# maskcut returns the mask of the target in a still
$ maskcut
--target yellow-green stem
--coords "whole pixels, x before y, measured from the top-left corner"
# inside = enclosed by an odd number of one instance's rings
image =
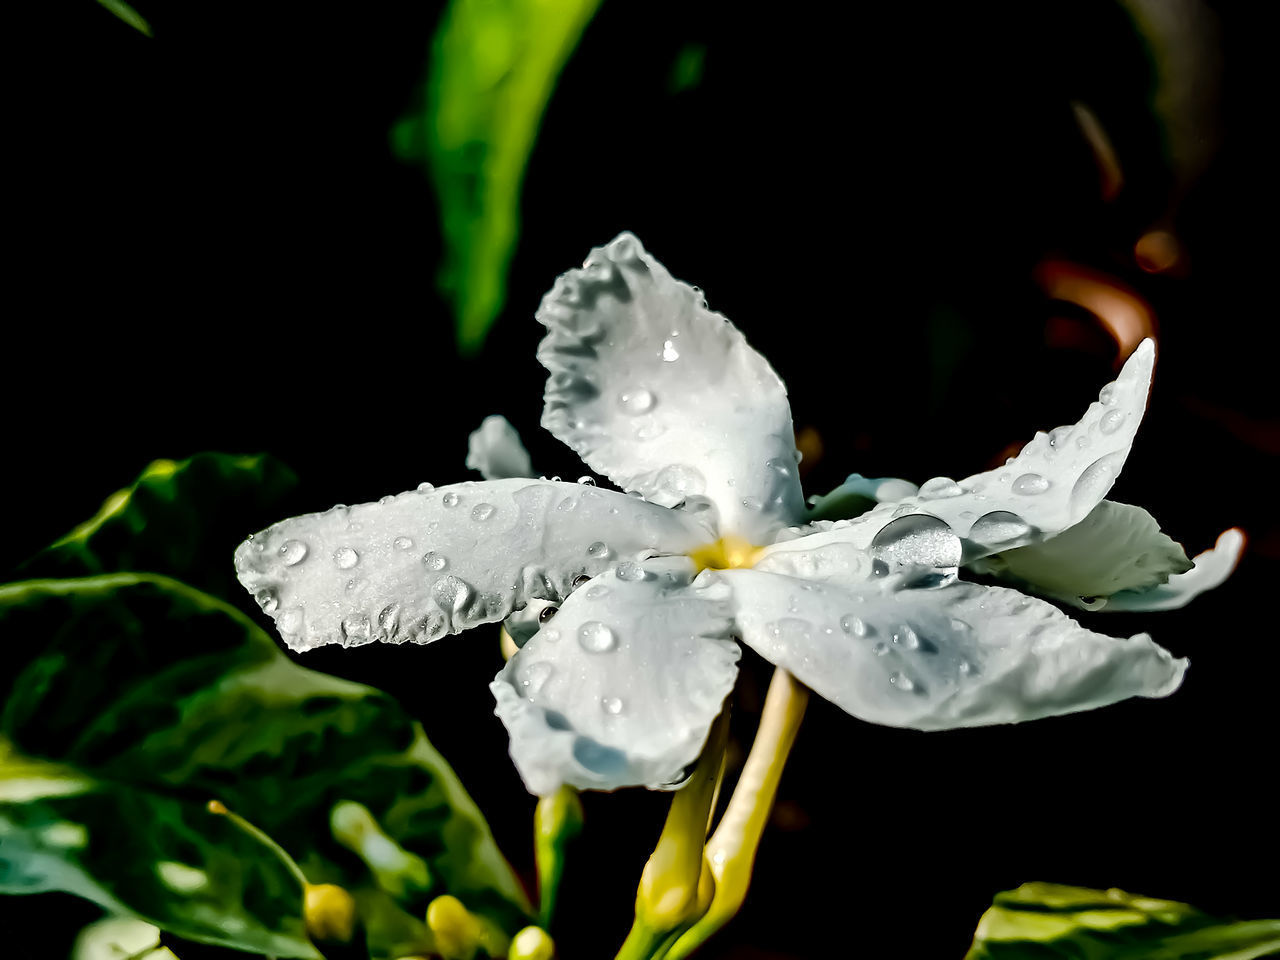
[[[556,793],[539,799],[535,812],[535,860],[537,868],[539,893],[539,925],[546,930],[550,928],[559,891],[563,878],[569,845],[581,832],[583,821],[583,810],[577,791],[570,786],[562,786]]]
[[[647,960],[661,955],[663,947],[704,913],[711,902],[715,884],[702,852],[724,765],[724,755],[728,737],[728,711],[727,707],[714,722],[691,779],[673,797],[662,833],[645,867],[638,887],[633,927],[617,956],[617,960]]]
[[[784,670],[778,669],[774,674],[766,698],[758,730],[741,775],[720,822],[705,848],[705,858],[715,883],[714,895],[707,910],[674,944],[663,956],[663,960],[683,960],[730,920],[737,912],[745,899],[759,842],[775,799],[781,775],[807,706],[809,691]]]

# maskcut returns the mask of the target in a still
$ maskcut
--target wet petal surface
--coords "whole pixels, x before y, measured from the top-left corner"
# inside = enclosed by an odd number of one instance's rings
[[[235,551],[237,578],[274,620],[285,643],[299,651],[330,643],[355,646],[374,641],[425,643],[479,624],[500,620],[532,598],[560,600],[570,592],[576,577],[596,575],[619,561],[660,553],[683,553],[707,539],[707,531],[693,516],[592,486],[551,481],[512,479],[421,488],[379,501],[287,519],[250,538]]]
[[[740,648],[732,639],[732,610],[727,587],[704,574],[691,584],[691,563],[622,564],[576,590],[539,632],[513,656],[491,685],[497,713],[510,732],[510,753],[530,792],[546,796],[564,783],[582,789],[610,790],[638,784],[661,790],[678,784],[700,752],[710,726],[735,682]]]
[[[1087,631],[1052,605],[1009,589],[958,582],[935,588],[903,588],[909,577],[873,577],[857,589],[810,582],[751,569],[720,572],[735,593],[737,630],[745,643],[854,716],[874,723],[927,730],[1023,721],[1095,708],[1134,696],[1163,697],[1178,688],[1186,665],[1142,635],[1122,640]]]
[[[708,309],[699,291],[675,279],[626,232],[607,245],[593,250],[582,269],[566,272],[543,301],[536,318],[549,329],[537,356],[549,371],[542,424],[619,486],[669,506],[691,497],[708,497],[718,508],[722,531],[765,543],[770,531],[803,515],[791,416],[783,382],[729,321]]]

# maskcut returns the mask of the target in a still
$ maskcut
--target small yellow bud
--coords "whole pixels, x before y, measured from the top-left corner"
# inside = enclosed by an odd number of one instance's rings
[[[318,943],[348,943],[354,938],[357,924],[357,915],[355,902],[351,894],[341,887],[333,884],[307,884],[304,889],[304,916],[306,932],[311,940]]]
[[[507,960],[553,960],[555,953],[555,947],[554,942],[547,932],[538,926],[528,926],[517,933],[512,941]]]
[[[443,895],[433,899],[427,908],[426,921],[436,940],[435,950],[447,960],[473,960],[482,950],[485,957],[500,957],[505,954],[508,946],[507,937],[491,921],[471,913],[455,896]]]

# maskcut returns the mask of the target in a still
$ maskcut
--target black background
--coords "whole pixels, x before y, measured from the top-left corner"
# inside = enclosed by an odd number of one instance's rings
[[[44,8],[41,22],[8,38],[22,70],[10,89],[10,302],[4,329],[6,565],[66,531],[152,460],[212,449],[274,452],[301,473],[298,513],[462,478],[467,433],[489,412],[502,412],[522,430],[538,470],[574,477],[586,470],[537,425],[543,379],[532,312],[555,276],[622,229],[632,229],[675,275],[701,286],[787,380],[797,428],[816,428],[826,453],[808,458],[807,492],[824,492],[847,474],[960,477],[989,466],[1038,429],[1073,420],[1115,369],[1115,346],[1080,307],[1047,299],[1033,272],[1049,256],[1088,265],[1133,286],[1158,316],[1160,355],[1148,417],[1113,498],[1143,504],[1194,554],[1232,524],[1247,530],[1250,550],[1231,582],[1177,614],[1095,616],[1085,622],[1116,635],[1145,631],[1194,665],[1177,695],[1023,726],[926,735],[866,725],[817,700],[802,730],[744,912],[707,952],[709,957],[960,957],[991,894],[1031,879],[1132,890],[1245,917],[1280,913],[1274,795],[1277,634],[1267,595],[1278,572],[1276,366],[1267,337],[1275,317],[1274,112],[1256,6],[1213,8],[1221,31],[1221,98],[1197,117],[1212,162],[1191,180],[1170,162],[1153,108],[1156,63],[1121,7],[1099,2],[861,7],[839,15],[811,7],[606,0],[562,75],[529,165],[507,306],[480,355],[460,360],[433,276],[441,254],[435,204],[424,173],[391,157],[387,130],[415,102],[437,4],[139,4],[157,34],[148,40],[87,0]],[[316,651],[306,664],[388,688],[415,712],[487,814],[508,857],[529,877],[531,801],[515,773],[485,684],[500,664],[494,631],[422,647]],[[587,795],[587,836],[571,865],[558,933],[564,960],[610,956],[629,924],[635,883],[664,816],[661,794]],[[4,925],[57,956],[76,921],[94,910],[53,896],[0,902]],[[1068,104],[1085,101],[1108,130],[1126,177],[1122,193],[1109,203]],[[1184,247],[1177,270],[1148,276],[1134,263],[1133,242],[1154,224],[1172,225]],[[769,671],[748,653],[734,730],[747,743]],[[667,81],[679,51],[691,42],[707,47],[702,83],[674,94]],[[227,530],[227,556],[246,533]]]

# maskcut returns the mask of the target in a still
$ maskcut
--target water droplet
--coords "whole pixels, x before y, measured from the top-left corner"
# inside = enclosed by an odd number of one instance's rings
[[[344,646],[354,646],[363,644],[371,641],[370,630],[370,620],[367,615],[360,614],[347,617],[341,623],[341,628]]]
[[[443,495],[441,502],[445,507],[450,508],[457,506],[460,503],[461,499],[460,495],[452,491]]]
[[[1102,404],[1110,406],[1115,403],[1116,397],[1117,387],[1116,383],[1112,382],[1104,386],[1099,393],[1099,400]]]
[[[669,339],[664,341],[662,353],[662,359],[667,362],[672,362],[677,361],[680,355],[672,340]]]
[[[674,464],[661,469],[655,479],[655,485],[658,492],[676,500],[682,499],[692,495],[699,495],[705,492],[705,479],[699,471],[692,467],[681,464]]]
[[[741,504],[744,509],[754,511],[758,511],[762,509],[762,503],[758,498],[752,497],[746,497],[741,499]]]
[[[403,536],[398,536],[393,542],[394,548],[401,550],[408,550],[413,546],[413,542],[410,538]]]
[[[952,629],[958,632],[965,632],[972,629],[968,623],[958,618],[951,618],[949,624]]]
[[[655,397],[649,390],[641,388],[624,391],[617,396],[619,405],[625,413],[632,415],[638,415],[646,413],[654,407]]]
[[[538,619],[539,623],[545,623],[549,621],[555,616],[558,611],[558,607],[554,606],[546,606],[538,613]]]
[[[615,716],[621,714],[624,708],[623,702],[620,698],[614,697],[607,697],[602,699],[601,704],[603,710],[608,714]]]
[[[912,692],[916,689],[916,685],[913,681],[900,671],[895,671],[890,677],[890,683],[903,692]]]
[[[609,588],[603,585],[597,584],[588,589],[585,595],[588,600],[598,600],[608,596],[610,592]]]
[[[344,546],[336,550],[333,556],[334,563],[341,569],[349,569],[355,566],[359,561],[359,554],[352,548],[348,546]]]
[[[961,660],[958,665],[958,671],[961,676],[968,676],[972,674],[974,669],[972,664],[965,660]]]
[[[1104,415],[1099,422],[1099,430],[1104,434],[1111,434],[1117,431],[1123,424],[1128,416],[1124,410],[1111,410]]]
[[[779,457],[775,457],[766,460],[766,466],[780,475],[786,477],[791,475],[793,470],[794,463],[787,459]]]
[[[299,540],[287,540],[280,546],[278,553],[285,566],[293,566],[303,561],[308,553],[308,547]]]
[[[418,485],[416,489],[418,493],[425,494],[433,492],[435,489],[434,485],[428,482],[423,482]]]
[[[589,556],[596,559],[607,559],[610,555],[610,549],[603,541],[595,541],[588,546],[586,551]]]
[[[396,603],[392,603],[382,609],[377,616],[377,623],[384,635],[384,639],[391,639],[397,634],[401,610],[401,606]]]
[[[274,591],[270,589],[264,589],[255,594],[255,599],[264,613],[271,614],[277,610],[279,605],[278,599]]]
[[[864,621],[860,617],[850,614],[842,617],[840,621],[840,627],[844,632],[853,636],[860,637],[866,636],[867,631],[867,627]]]
[[[434,583],[431,589],[432,597],[441,609],[446,611],[461,612],[472,599],[474,592],[470,585],[456,576],[447,575]]]
[[[581,574],[574,577],[570,589],[575,590],[587,583],[591,578],[585,574]]]
[[[912,650],[916,650],[920,648],[920,639],[914,630],[908,624],[901,624],[893,635],[893,643],[901,645],[907,649]]]
[[[353,578],[348,580],[345,586],[348,592],[358,592],[366,589],[369,585],[369,580],[366,578],[359,579]]]
[[[560,638],[560,631],[553,627],[546,627],[541,630],[540,635],[546,642],[558,642]]]
[[[1031,534],[1031,527],[1015,514],[1007,511],[994,511],[984,515],[974,523],[968,535],[968,539],[985,546],[990,546],[1010,544]]]
[[[384,505],[391,502],[395,499],[394,495],[386,495],[379,499],[378,503]]]
[[[492,517],[497,510],[492,504],[486,503],[480,503],[475,506],[471,512],[471,516],[473,520],[481,522],[485,521]]]
[[[521,682],[527,696],[531,699],[541,690],[554,672],[554,668],[551,663],[544,661],[538,661],[531,664],[524,670]]]
[[[647,574],[643,567],[638,563],[631,561],[626,561],[619,564],[615,569],[615,574],[618,580],[630,582],[638,582],[647,579]]]
[[[589,475],[579,476],[577,481],[579,484],[589,486],[595,486],[596,482],[595,478]]]
[[[282,633],[295,634],[300,632],[303,626],[304,616],[301,608],[295,607],[284,612],[277,621],[278,628]]]
[[[1073,516],[1082,517],[1103,497],[1114,481],[1125,458],[1125,451],[1117,451],[1097,460],[1084,470],[1074,484],[1071,495],[1071,511]]]
[[[1014,481],[1011,489],[1014,493],[1027,496],[1040,494],[1046,491],[1051,485],[1050,481],[1037,473],[1027,473],[1020,476]]]
[[[1076,438],[1076,446],[1080,449],[1085,449],[1092,443],[1091,438],[1086,434],[1082,434]]]
[[[893,520],[881,529],[872,540],[871,551],[873,557],[887,564],[920,564],[945,569],[956,568],[961,561],[963,550],[961,540],[943,520],[927,514],[914,514]]]
[[[889,651],[889,647],[885,642],[879,641],[874,644],[872,648],[873,652],[878,656],[885,656]]]
[[[922,500],[945,499],[961,495],[964,491],[955,481],[947,477],[936,477],[927,481],[919,488],[918,497]]]
[[[599,621],[587,621],[580,626],[578,632],[578,640],[581,647],[588,652],[595,653],[602,653],[611,651],[617,646],[617,640],[612,630],[606,625]]]
[[[423,558],[423,562],[427,569],[438,572],[444,570],[448,564],[447,558],[435,551],[429,551]]]

